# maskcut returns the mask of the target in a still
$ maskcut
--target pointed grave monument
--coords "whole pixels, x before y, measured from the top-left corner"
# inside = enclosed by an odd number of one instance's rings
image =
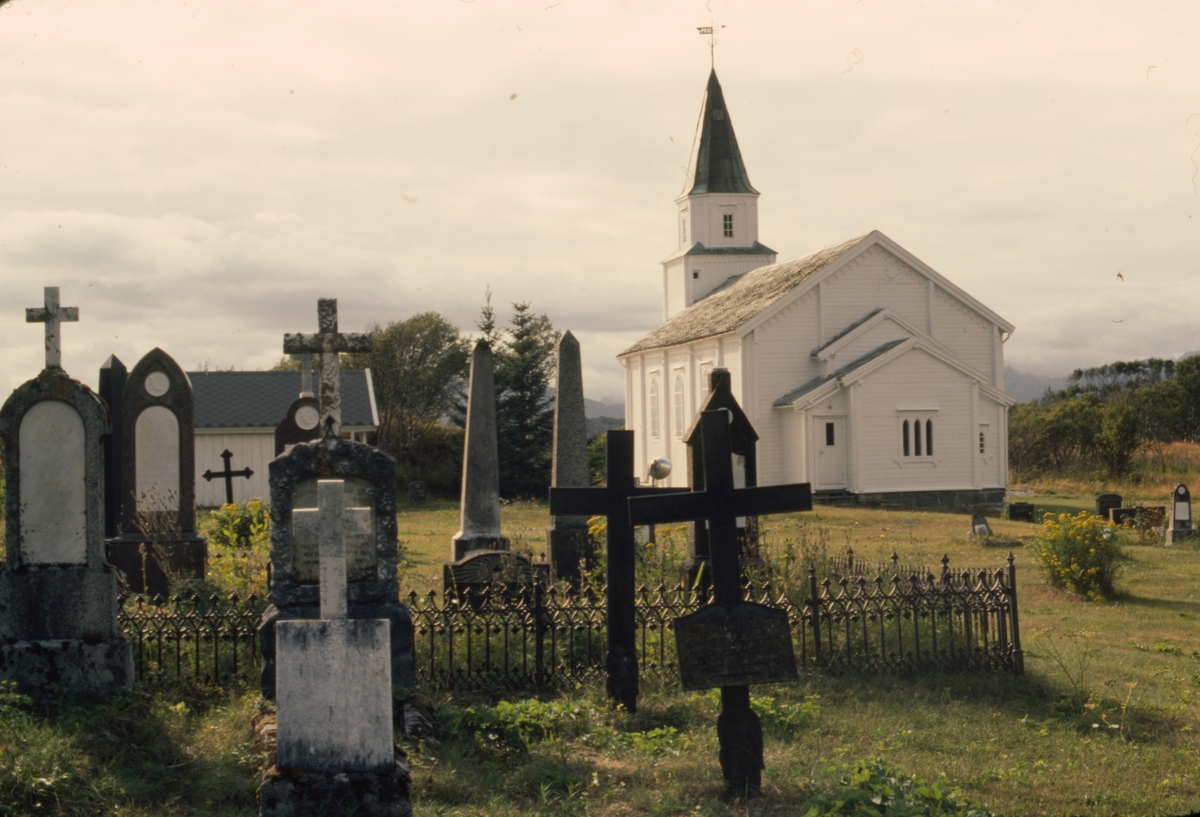
[[[412,814],[407,764],[397,760],[394,749],[390,619],[349,618],[347,542],[351,531],[358,533],[365,509],[347,509],[343,504],[348,494],[343,479],[321,479],[316,482],[317,506],[307,520],[317,539],[319,617],[311,620],[280,620],[276,626],[276,682],[277,724],[274,766],[266,771],[259,793],[260,816],[274,817],[310,814],[354,813],[374,817],[405,817]]]
[[[132,648],[117,629],[117,573],[105,562],[102,438],[109,433],[108,411],[100,398],[85,385],[69,377],[61,367],[59,322],[78,320],[78,308],[59,306],[59,288],[46,287],[44,308],[27,309],[26,322],[45,322],[46,367],[37,377],[18,387],[0,409],[0,431],[6,476],[6,564],[0,571],[0,678],[13,681],[27,694],[45,694],[50,683],[77,692],[131,686],[134,676]]]
[[[125,487],[121,512],[121,533],[107,542],[109,561],[124,575],[129,591],[168,595],[174,578],[204,578],[207,560],[207,540],[195,531],[194,401],[190,381],[172,357],[158,347],[146,354],[128,375],[120,402],[121,420],[121,484]]]
[[[587,438],[580,346],[571,331],[563,333],[558,345],[553,434],[552,475],[551,485],[555,488],[587,488],[592,484],[588,459]],[[589,568],[593,561],[587,516],[552,516],[550,527],[546,530],[547,559],[553,579],[566,579],[574,586],[579,582],[581,564]]]
[[[271,603],[260,621],[259,638],[262,659],[260,679],[263,697],[274,698],[276,690],[276,625],[282,621],[318,619],[320,570],[318,516],[318,481],[329,479],[342,480],[344,495],[343,512],[349,619],[390,620],[390,665],[394,684],[411,688],[414,684],[413,628],[407,608],[400,603],[397,574],[398,546],[396,528],[396,463],[390,456],[368,445],[338,437],[335,431],[336,423],[324,400],[340,404],[339,381],[334,377],[332,391],[324,390],[321,396],[325,435],[320,441],[297,444],[269,464],[271,499]],[[370,349],[369,337],[343,336],[360,351]],[[333,304],[332,324],[336,330],[336,300],[321,300]]]
[[[110,355],[99,370],[99,394],[109,409],[111,432],[104,441],[105,533],[106,539],[114,537],[120,533],[122,485],[121,460],[121,400],[127,378],[127,367],[114,355]]]

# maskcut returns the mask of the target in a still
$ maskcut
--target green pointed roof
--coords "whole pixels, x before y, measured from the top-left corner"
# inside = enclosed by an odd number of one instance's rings
[[[684,195],[711,193],[759,193],[750,184],[718,78],[714,69],[710,74],[693,148]]]

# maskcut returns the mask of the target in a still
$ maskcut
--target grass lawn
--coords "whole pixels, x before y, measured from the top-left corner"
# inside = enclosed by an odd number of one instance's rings
[[[600,815],[794,815],[814,795],[839,789],[840,766],[862,759],[882,759],[925,781],[934,800],[957,786],[961,797],[999,814],[1184,814],[1200,809],[1200,704],[1200,549],[1130,546],[1115,599],[1091,603],[1048,588],[1023,543],[1038,531],[1035,525],[992,520],[995,535],[984,543],[967,537],[968,515],[818,507],[814,512],[772,520],[765,528],[766,547],[776,555],[790,547],[839,553],[852,546],[856,558],[936,565],[945,553],[953,567],[1000,568],[1011,548],[1016,556],[1025,675],[953,675],[902,679],[810,676],[795,686],[755,687],[754,694],[767,737],[763,795],[746,803],[723,801],[717,753],[715,695],[648,688],[635,718],[605,710],[600,688],[582,687],[565,696],[523,702],[435,695],[440,744],[409,749],[417,815],[595,814]],[[159,688],[116,697],[103,704],[33,707],[0,695],[0,814],[253,815],[254,764],[248,720],[260,705],[252,692]],[[439,588],[458,519],[455,505],[434,500],[418,508],[402,506],[398,521],[403,550],[402,591]],[[515,504],[502,509],[502,524],[516,547],[541,554],[548,517],[543,505]],[[1071,495],[1056,486],[1056,493],[1022,495],[1041,511],[1074,512],[1092,506],[1092,493]],[[647,562],[662,565],[681,552],[684,540],[679,530],[665,530]]]

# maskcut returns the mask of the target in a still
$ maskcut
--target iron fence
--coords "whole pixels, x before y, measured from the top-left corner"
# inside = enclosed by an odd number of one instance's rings
[[[225,598],[214,596],[204,598],[196,595],[165,598],[134,595],[119,599],[118,624],[121,632],[134,646],[135,671],[139,682],[166,679],[191,680],[222,684],[237,680],[256,680],[259,661],[257,629],[265,604],[255,594],[242,599],[235,595]]]
[[[1006,568],[994,570],[951,569],[945,557],[938,572],[923,567],[902,573],[894,560],[868,575],[864,565],[846,561],[827,565],[830,575],[819,581],[814,566],[798,583],[748,582],[744,587],[744,598],[788,611],[800,671],[887,673],[965,670],[1023,672],[1014,567],[1011,554]],[[493,691],[532,688],[562,688],[603,674],[605,659],[605,597],[602,587],[588,587],[571,594],[536,584],[523,593],[504,586],[467,595],[429,593],[407,597],[416,632],[417,683],[421,687],[463,691]],[[684,586],[640,587],[635,597],[640,678],[648,683],[677,684],[678,676],[672,621],[709,603],[707,595]]]

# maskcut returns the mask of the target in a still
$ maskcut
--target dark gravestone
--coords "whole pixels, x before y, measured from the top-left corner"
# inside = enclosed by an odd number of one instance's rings
[[[286,417],[277,426],[274,434],[275,456],[285,453],[290,446],[303,442],[309,442],[319,439],[322,435],[319,407],[317,399],[312,396],[301,396],[291,404]]]
[[[693,490],[704,490],[703,446],[700,431],[700,417],[704,411],[721,410],[726,412],[729,419],[734,488],[757,487],[756,447],[758,435],[732,393],[732,379],[728,368],[715,368],[710,373],[710,392],[699,410],[693,423],[684,436],[687,452],[689,482]],[[708,586],[711,581],[710,551],[707,528],[702,524],[690,522],[689,527],[689,555],[680,569],[689,587]],[[737,520],[739,547],[743,567],[757,561],[757,521],[752,518],[742,517]]]
[[[444,586],[468,595],[475,595],[489,590],[496,591],[517,592],[536,581],[546,584],[549,579],[549,565],[534,563],[524,555],[507,551],[475,551],[458,562],[444,565]]]
[[[1171,505],[1171,522],[1166,531],[1166,544],[1170,545],[1179,540],[1193,537],[1197,534],[1192,523],[1190,505],[1190,492],[1186,485],[1178,484],[1172,492]]]
[[[721,410],[703,412],[699,423],[703,442],[704,490],[669,496],[629,499],[631,524],[647,524],[707,520],[713,578],[713,604],[725,607],[731,621],[753,617],[755,612],[740,612],[748,602],[743,602],[736,517],[811,510],[811,486],[804,484],[734,489],[729,414]],[[760,790],[763,761],[762,725],[750,705],[749,685],[740,682],[720,687],[722,706],[717,725],[722,770],[728,793],[743,797]],[[711,650],[689,653],[686,639],[679,655],[680,664],[712,662]],[[745,653],[724,667],[748,674],[757,664]],[[783,661],[778,646],[766,646],[765,660]],[[794,670],[794,653],[789,663]]]
[[[1167,510],[1165,506],[1133,506],[1109,509],[1109,520],[1115,524],[1123,526],[1155,528],[1163,526],[1163,521],[1166,517]]]
[[[348,611],[349,619],[390,619],[392,683],[410,688],[414,685],[413,628],[407,608],[400,601],[397,575],[396,490],[396,464],[390,456],[365,444],[328,435],[318,442],[298,444],[269,464],[271,495],[271,606],[264,612],[259,629],[262,695],[275,696],[276,622],[319,618],[319,542],[317,526],[317,482],[324,479],[343,479],[345,496],[344,523]]]
[[[411,504],[421,503],[425,501],[427,497],[427,492],[425,483],[420,481],[409,482],[409,500]]]
[[[129,590],[167,596],[174,577],[204,578],[207,559],[207,540],[195,532],[194,402],[190,381],[174,360],[158,347],[145,355],[128,375],[120,403],[122,418],[121,447],[121,483],[123,487],[120,534],[107,542],[109,560],[122,574]]]
[[[752,684],[794,682],[798,680],[789,624],[786,610],[743,602],[730,608],[718,604],[710,605],[675,621],[674,627],[682,687],[686,690],[695,690]]]
[[[111,432],[104,440],[105,528],[105,538],[116,537],[121,532],[122,480],[121,459],[122,455],[121,400],[127,377],[127,369],[115,355],[110,355],[99,371],[99,394],[109,408]]]
[[[0,678],[15,682],[22,691],[34,695],[47,695],[52,684],[69,691],[95,691],[132,685],[134,669],[131,644],[121,637],[117,622],[116,572],[105,562],[102,438],[109,433],[107,408],[97,395],[62,371],[58,333],[58,321],[79,319],[77,309],[58,306],[58,288],[46,288],[46,308],[27,310],[27,321],[46,322],[46,369],[14,391],[0,410],[0,429],[6,478],[6,559],[0,574]]]
[[[1035,522],[1035,507],[1032,503],[1022,502],[1009,503],[1007,517],[1009,521],[1016,521]]]
[[[606,431],[607,464],[606,469],[606,488],[551,488],[549,496],[550,513],[561,516],[605,516],[607,520],[607,627],[606,682],[608,699],[632,714],[636,712],[639,682],[636,647],[635,567],[636,547],[634,527],[629,523],[629,497],[680,493],[678,489],[643,487],[637,485],[634,463],[634,433],[630,431]]]
[[[226,504],[233,504],[233,478],[240,478],[250,479],[254,472],[249,467],[239,470],[234,470],[232,466],[233,453],[227,449],[222,452],[221,457],[225,468],[219,472],[214,472],[211,468],[206,470],[202,476],[205,480],[210,482],[214,479],[223,479],[225,484]]]
[[[1123,500],[1121,495],[1107,493],[1096,495],[1096,514],[1106,519],[1109,519],[1109,511],[1114,508],[1120,508]]]

